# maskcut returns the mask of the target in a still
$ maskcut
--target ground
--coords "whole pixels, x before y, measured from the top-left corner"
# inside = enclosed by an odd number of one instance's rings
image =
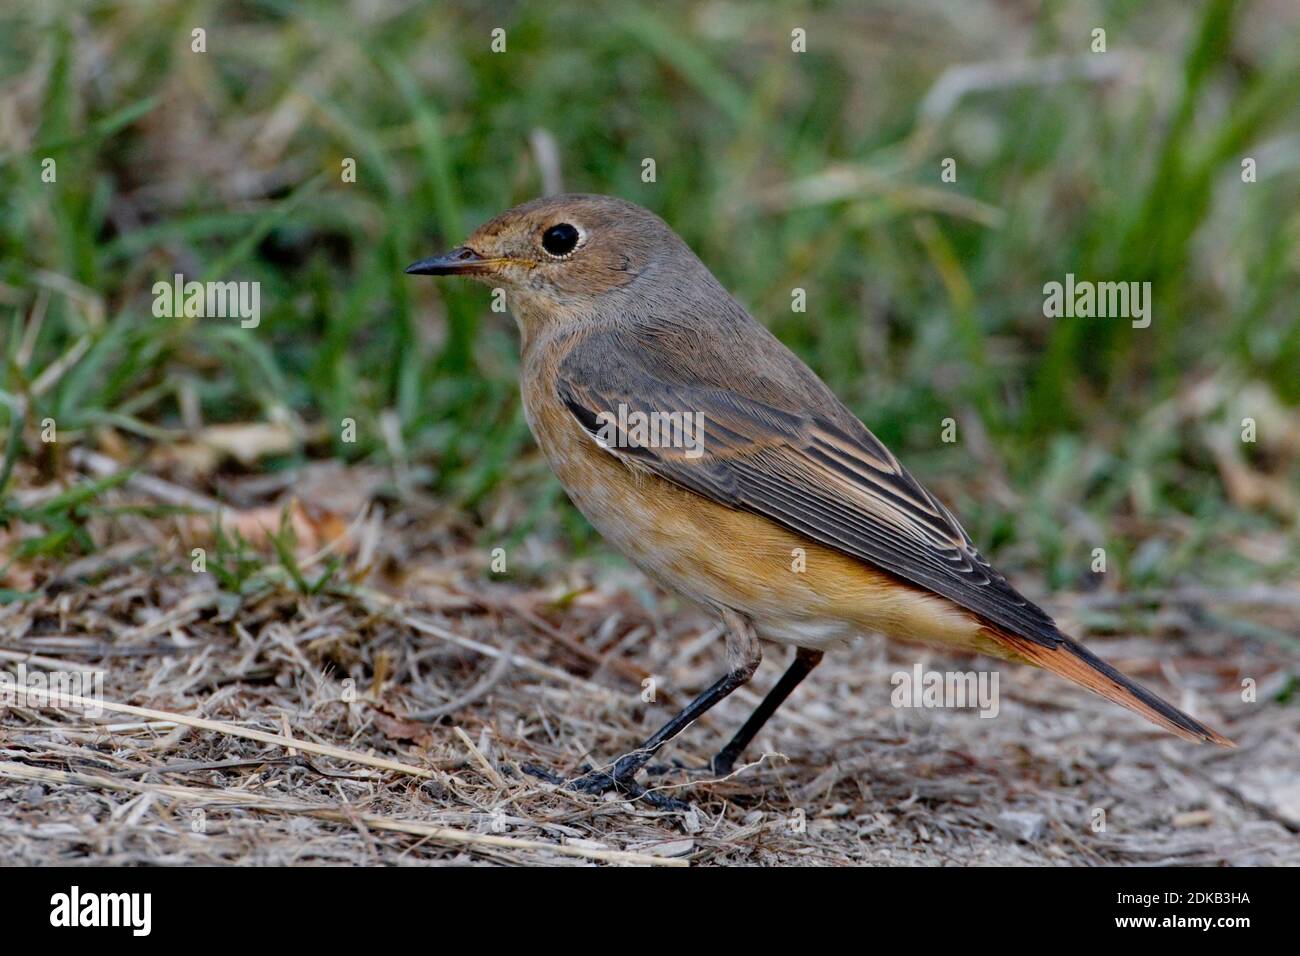
[[[102,670],[102,716],[18,700],[0,708],[0,829],[8,863],[183,864],[649,863],[671,865],[1300,864],[1300,710],[1277,702],[1288,694],[1289,647],[1214,622],[1248,621],[1270,633],[1293,626],[1297,598],[1284,591],[1035,594],[1104,657],[1237,740],[1236,750],[1190,745],[1044,672],[916,650],[871,635],[825,660],[751,746],[744,766],[723,781],[677,768],[703,766],[775,680],[791,652],[772,646],[754,681],[676,739],[646,782],[690,803],[686,812],[567,792],[521,770],[531,764],[571,776],[631,749],[723,670],[718,624],[661,592],[617,559],[569,556],[531,539],[505,553],[516,568],[494,576],[491,550],[466,545],[454,518],[433,501],[386,502],[368,472],[321,465],[305,476],[232,486],[222,537],[192,513],[148,514],[125,505],[187,497],[181,487],[137,475],[106,494],[121,507],[110,524],[88,528],[102,547],[61,569],[31,572],[37,596],[0,605],[0,659],[7,671]],[[897,709],[891,703],[891,675],[920,661],[932,670],[996,669],[1001,709],[992,720],[967,710]],[[1156,621],[1142,636],[1094,634],[1090,623],[1114,619]],[[295,533],[257,540],[278,514],[286,514]],[[111,473],[111,462],[82,458],[81,467]],[[655,677],[656,700],[642,701],[642,681]],[[195,548],[203,548],[208,568],[195,571]]]
[[[732,0],[584,4],[373,1],[328,4],[60,1],[0,4],[0,679],[95,670],[102,713],[0,692],[0,863],[873,863],[1236,864],[1300,862],[1300,161],[1300,5],[1291,0],[821,2],[758,14]],[[470,282],[404,276],[407,264],[462,243],[475,227],[516,204],[560,189],[620,196],[660,214],[749,312],[796,352],[962,521],[984,554],[1069,630],[1128,672],[1239,741],[1236,751],[1190,746],[1042,672],[1001,667],[999,716],[891,706],[894,672],[995,667],[892,645],[876,634],[825,660],[725,781],[651,777],[695,808],[687,813],[557,791],[522,765],[573,775],[633,747],[722,671],[717,624],[657,590],[601,545],[550,475],[519,408],[517,336],[509,302]],[[700,767],[777,678],[790,650],[771,648],[752,685],[679,737],[659,762]],[[1134,282],[1131,316],[1056,315],[1048,289],[1071,283]],[[177,279],[237,285],[258,307],[198,316],[161,295]]]

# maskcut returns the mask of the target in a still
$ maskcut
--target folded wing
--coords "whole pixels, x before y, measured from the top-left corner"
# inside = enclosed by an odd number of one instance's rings
[[[950,512],[912,477],[874,436],[856,420],[792,411],[736,391],[700,383],[686,363],[674,365],[664,352],[656,353],[653,373],[634,342],[608,333],[599,333],[574,347],[561,367],[556,389],[573,415],[609,452],[722,505],[759,514],[788,529],[947,598],[991,624],[1040,645],[1055,649],[1064,639],[1048,615],[1018,593],[979,553]],[[691,415],[702,430],[689,447],[650,443],[618,424],[637,421],[635,414]]]

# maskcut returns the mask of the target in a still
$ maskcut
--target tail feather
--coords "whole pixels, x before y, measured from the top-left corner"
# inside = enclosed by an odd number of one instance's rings
[[[1234,742],[1186,714],[1123,674],[1076,642],[1065,636],[1055,648],[1002,632],[997,632],[997,638],[1025,660],[1059,675],[1128,709],[1184,739],[1196,742],[1211,742],[1227,747],[1236,747]]]

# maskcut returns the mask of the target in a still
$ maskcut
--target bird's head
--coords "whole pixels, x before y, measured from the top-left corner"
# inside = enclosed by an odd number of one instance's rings
[[[464,244],[444,254],[415,262],[404,271],[411,274],[465,276],[490,286],[505,288],[508,304],[526,332],[532,324],[557,320],[590,318],[627,305],[627,296],[648,274],[670,274],[698,266],[698,259],[658,216],[631,202],[601,195],[563,194],[530,201],[504,212],[473,231]]]

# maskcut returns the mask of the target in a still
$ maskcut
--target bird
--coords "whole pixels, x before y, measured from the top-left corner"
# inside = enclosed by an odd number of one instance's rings
[[[407,274],[466,277],[504,291],[520,333],[522,409],[532,434],[572,502],[605,539],[653,579],[721,618],[725,635],[726,672],[636,749],[567,783],[575,791],[645,794],[635,777],[660,748],[755,674],[766,644],[794,645],[794,657],[784,674],[706,769],[728,775],[760,728],[826,654],[864,633],[1042,667],[1146,718],[1184,740],[1234,746],[1232,741],[1135,682],[1060,630],[1049,614],[1020,594],[980,553],[953,513],[921,484],[810,368],[741,305],[667,223],[652,211],[619,197],[562,193],[524,202],[481,225],[457,249],[410,264]]]

